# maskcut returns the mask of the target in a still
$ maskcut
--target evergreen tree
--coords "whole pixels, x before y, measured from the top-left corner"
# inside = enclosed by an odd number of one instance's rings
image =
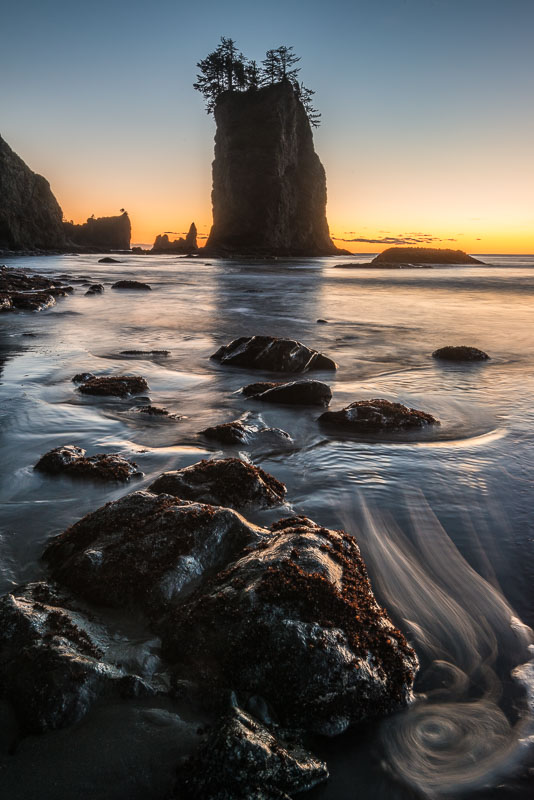
[[[197,81],[193,84],[194,88],[201,92],[206,100],[206,108],[209,114],[213,111],[218,96],[224,91],[232,91],[246,88],[245,60],[243,54],[237,50],[234,39],[222,37],[219,46],[204,59],[197,63],[200,72],[197,76]]]
[[[296,82],[294,85],[296,95],[301,100],[311,125],[316,128],[319,127],[321,119],[321,114],[312,104],[312,98],[315,93],[314,91],[305,87],[303,83]]]

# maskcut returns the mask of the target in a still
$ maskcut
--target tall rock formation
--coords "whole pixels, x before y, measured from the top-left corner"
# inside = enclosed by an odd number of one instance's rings
[[[46,250],[63,249],[66,243],[62,220],[62,211],[50,188],[48,181],[43,177],[33,172],[0,136],[0,249],[19,250],[41,249]]]
[[[289,80],[253,91],[239,92],[225,92],[219,96],[214,111],[217,127],[213,168],[213,224],[206,248],[215,254],[231,254],[316,256],[340,253],[330,238],[326,214],[326,182],[325,171],[314,149],[311,127],[304,108]]]
[[[189,254],[198,252],[197,239],[197,229],[194,221],[190,227],[185,239],[181,237],[170,242],[167,234],[157,235],[151,252],[156,253],[170,253]]]
[[[131,225],[128,213],[124,211],[121,215],[96,218],[92,217],[82,224],[64,223],[65,232],[69,242],[80,247],[104,250],[130,250]]]

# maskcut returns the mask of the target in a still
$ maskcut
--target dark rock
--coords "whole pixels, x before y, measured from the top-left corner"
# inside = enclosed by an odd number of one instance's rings
[[[153,416],[163,416],[168,417],[174,419],[178,417],[175,415],[169,414],[169,411],[167,409],[151,405],[145,405],[147,406],[138,407],[136,410],[141,413]]]
[[[111,285],[111,289],[118,289],[141,290],[151,290],[151,288],[148,284],[132,280],[121,280]]]
[[[105,633],[101,627],[90,619],[74,600],[55,587],[43,581],[18,588],[0,599],[0,693],[14,705],[23,728],[29,732],[41,732],[61,728],[77,722],[83,717],[98,698],[112,692],[119,696],[134,689],[137,693],[150,692],[149,687],[141,679],[105,662]]]
[[[62,221],[62,211],[45,178],[33,172],[29,168],[17,154],[13,152],[4,140],[0,137],[0,249],[15,250],[54,250],[64,248],[66,241]]]
[[[154,244],[150,252],[168,254],[168,253],[187,254],[197,253],[198,249],[197,242],[197,229],[194,221],[190,227],[185,239],[181,237],[170,242],[167,234],[160,235],[156,236]]]
[[[51,474],[58,474],[62,473],[75,478],[86,478],[103,481],[110,481],[127,482],[133,477],[139,477],[143,474],[138,470],[136,464],[125,459],[118,454],[102,454],[86,457],[86,450],[73,445],[66,445],[54,449],[45,454],[37,463],[34,468],[39,471]]]
[[[82,373],[78,373],[71,379],[73,383],[84,383],[95,378],[95,376],[93,373],[86,372]]]
[[[33,275],[24,270],[2,266],[0,270],[0,310],[5,311],[22,310],[39,311],[55,305],[55,297],[63,297],[73,292],[73,287],[64,285],[60,279],[50,279],[40,275]]]
[[[164,652],[169,659],[179,659],[184,668],[215,686],[262,696],[283,725],[333,736],[368,718],[397,710],[412,699],[412,687],[418,663],[415,653],[375,599],[356,540],[348,534],[319,527],[309,520],[290,519],[211,581],[168,614],[162,628]]]
[[[104,257],[100,259],[99,258],[98,263],[113,264],[122,263],[122,262],[118,260],[111,257]]]
[[[488,360],[490,357],[483,351],[477,348],[468,346],[446,346],[436,350],[432,354],[433,358],[443,360],[460,362],[467,361],[479,361]]]
[[[357,401],[339,411],[326,411],[319,417],[319,421],[323,424],[340,426],[358,432],[399,431],[416,428],[421,428],[427,425],[440,425],[439,421],[428,413],[411,408],[399,403],[393,403],[384,399],[367,400]]]
[[[277,386],[283,385],[282,383],[274,382],[254,382],[256,383],[249,384],[241,389],[242,394],[246,396],[255,396],[264,392]]]
[[[95,218],[91,217],[84,223],[79,225],[72,222],[62,223],[66,237],[73,245],[101,250],[130,250],[131,225],[128,213],[124,212],[116,216]],[[109,261],[103,263],[118,263]]]
[[[270,731],[251,716],[239,708],[235,709],[210,730],[206,741],[179,771],[175,797],[186,800],[270,800],[287,798],[312,788],[328,778],[328,771],[325,763],[312,756],[295,740],[287,741]]]
[[[120,607],[141,607],[148,611],[159,611],[189,592],[198,584],[205,572],[223,567],[247,546],[268,536],[268,532],[249,523],[235,511],[185,501],[166,495],[141,491],[130,494],[91,513],[64,532],[51,540],[45,552],[45,557],[56,579],[72,589],[89,601],[101,605]]]
[[[170,351],[162,349],[162,350],[134,350],[128,350],[120,351],[120,355],[143,356],[166,356],[170,355]]]
[[[333,360],[295,340],[266,336],[239,337],[227,345],[222,346],[211,357],[223,364],[248,368],[284,372],[306,372],[312,370],[334,370],[338,367]]]
[[[102,294],[104,291],[104,286],[101,284],[91,284],[85,294],[86,295],[91,295]]]
[[[239,421],[235,421],[206,428],[201,432],[206,438],[215,440],[228,445],[245,443],[249,440],[250,436],[249,432],[245,426]]]
[[[277,506],[283,503],[286,490],[285,486],[271,475],[260,468],[236,458],[228,458],[217,460],[202,460],[196,464],[178,470],[164,473],[149,487],[149,491],[169,494],[183,499],[238,509],[254,508],[258,509]]]
[[[316,320],[317,325],[318,324],[329,324],[327,320],[320,318]]]
[[[301,380],[279,385],[264,391],[253,395],[254,399],[267,402],[294,405],[299,405],[328,406],[332,397],[332,393],[329,386],[319,381],[311,380]]]
[[[142,394],[150,389],[145,379],[139,376],[113,376],[109,377],[93,377],[88,379],[77,388],[82,393],[93,395],[108,395],[121,397],[125,397],[131,395]],[[75,377],[80,378],[83,373]]]
[[[218,98],[214,111],[217,127],[213,168],[213,225],[205,250],[218,254],[287,255],[320,256],[339,252],[330,238],[326,214],[326,181],[324,169],[314,150],[312,133],[305,110],[289,80],[251,92],[225,92]]]
[[[393,247],[387,249],[381,253],[372,260],[371,264],[457,264],[481,264],[484,263],[468,255],[464,251],[458,250],[420,247]]]

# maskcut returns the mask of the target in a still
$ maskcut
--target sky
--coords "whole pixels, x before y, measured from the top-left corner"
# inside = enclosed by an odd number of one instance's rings
[[[197,62],[216,47],[221,36],[233,37],[246,56],[262,60],[267,49],[290,44],[301,58],[301,80],[316,92],[314,101],[322,116],[322,126],[314,132],[315,146],[327,173],[329,225],[337,244],[355,252],[378,252],[395,243],[459,248],[473,253],[534,253],[534,0],[269,0],[206,0],[202,3],[161,0],[94,0],[82,3],[71,0],[3,0],[0,31],[0,134],[33,170],[46,176],[67,218],[81,223],[88,217],[115,214],[126,207],[132,220],[133,242],[148,243],[165,230],[182,234],[194,220],[202,236],[211,226],[211,167],[215,121],[205,113],[203,99],[193,88]]]

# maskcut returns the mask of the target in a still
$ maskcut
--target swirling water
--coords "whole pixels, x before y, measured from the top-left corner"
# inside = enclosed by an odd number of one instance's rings
[[[286,513],[303,513],[330,527],[343,527],[358,537],[376,593],[414,643],[422,662],[415,705],[400,714],[333,740],[314,742],[315,751],[327,757],[333,777],[309,795],[324,800],[430,797],[529,797],[532,790],[532,642],[533,608],[534,350],[534,257],[486,257],[487,266],[392,270],[334,268],[343,258],[246,263],[124,255],[119,265],[99,264],[95,255],[11,259],[7,264],[74,278],[75,293],[41,314],[4,314],[0,319],[0,438],[2,454],[0,465],[0,591],[44,574],[39,558],[46,540],[91,510],[153,480],[161,471],[185,466],[221,451],[197,434],[203,427],[247,414],[290,432],[295,444],[284,450],[248,449],[243,454],[288,484],[288,508],[252,514],[254,521],[267,523]],[[262,375],[216,364],[208,358],[222,342],[253,333],[294,337],[336,358],[338,373],[319,375],[333,387],[332,409],[362,398],[385,397],[431,412],[441,420],[440,428],[403,436],[365,438],[326,435],[317,425],[318,410],[261,406],[243,397],[236,390]],[[117,488],[42,476],[31,470],[40,454],[65,442],[80,445],[91,453],[117,451],[134,458],[146,476],[134,486]],[[80,396],[70,379],[81,370],[104,374],[142,374],[150,385],[150,401],[182,416],[177,421],[146,418],[135,409],[144,402]],[[430,357],[434,349],[445,344],[470,344],[489,352],[492,360],[481,364],[441,364]],[[148,281],[152,292],[114,291],[109,285],[120,277]],[[86,298],[84,282],[104,282],[105,294]],[[126,356],[121,350],[169,350],[169,356]]]

